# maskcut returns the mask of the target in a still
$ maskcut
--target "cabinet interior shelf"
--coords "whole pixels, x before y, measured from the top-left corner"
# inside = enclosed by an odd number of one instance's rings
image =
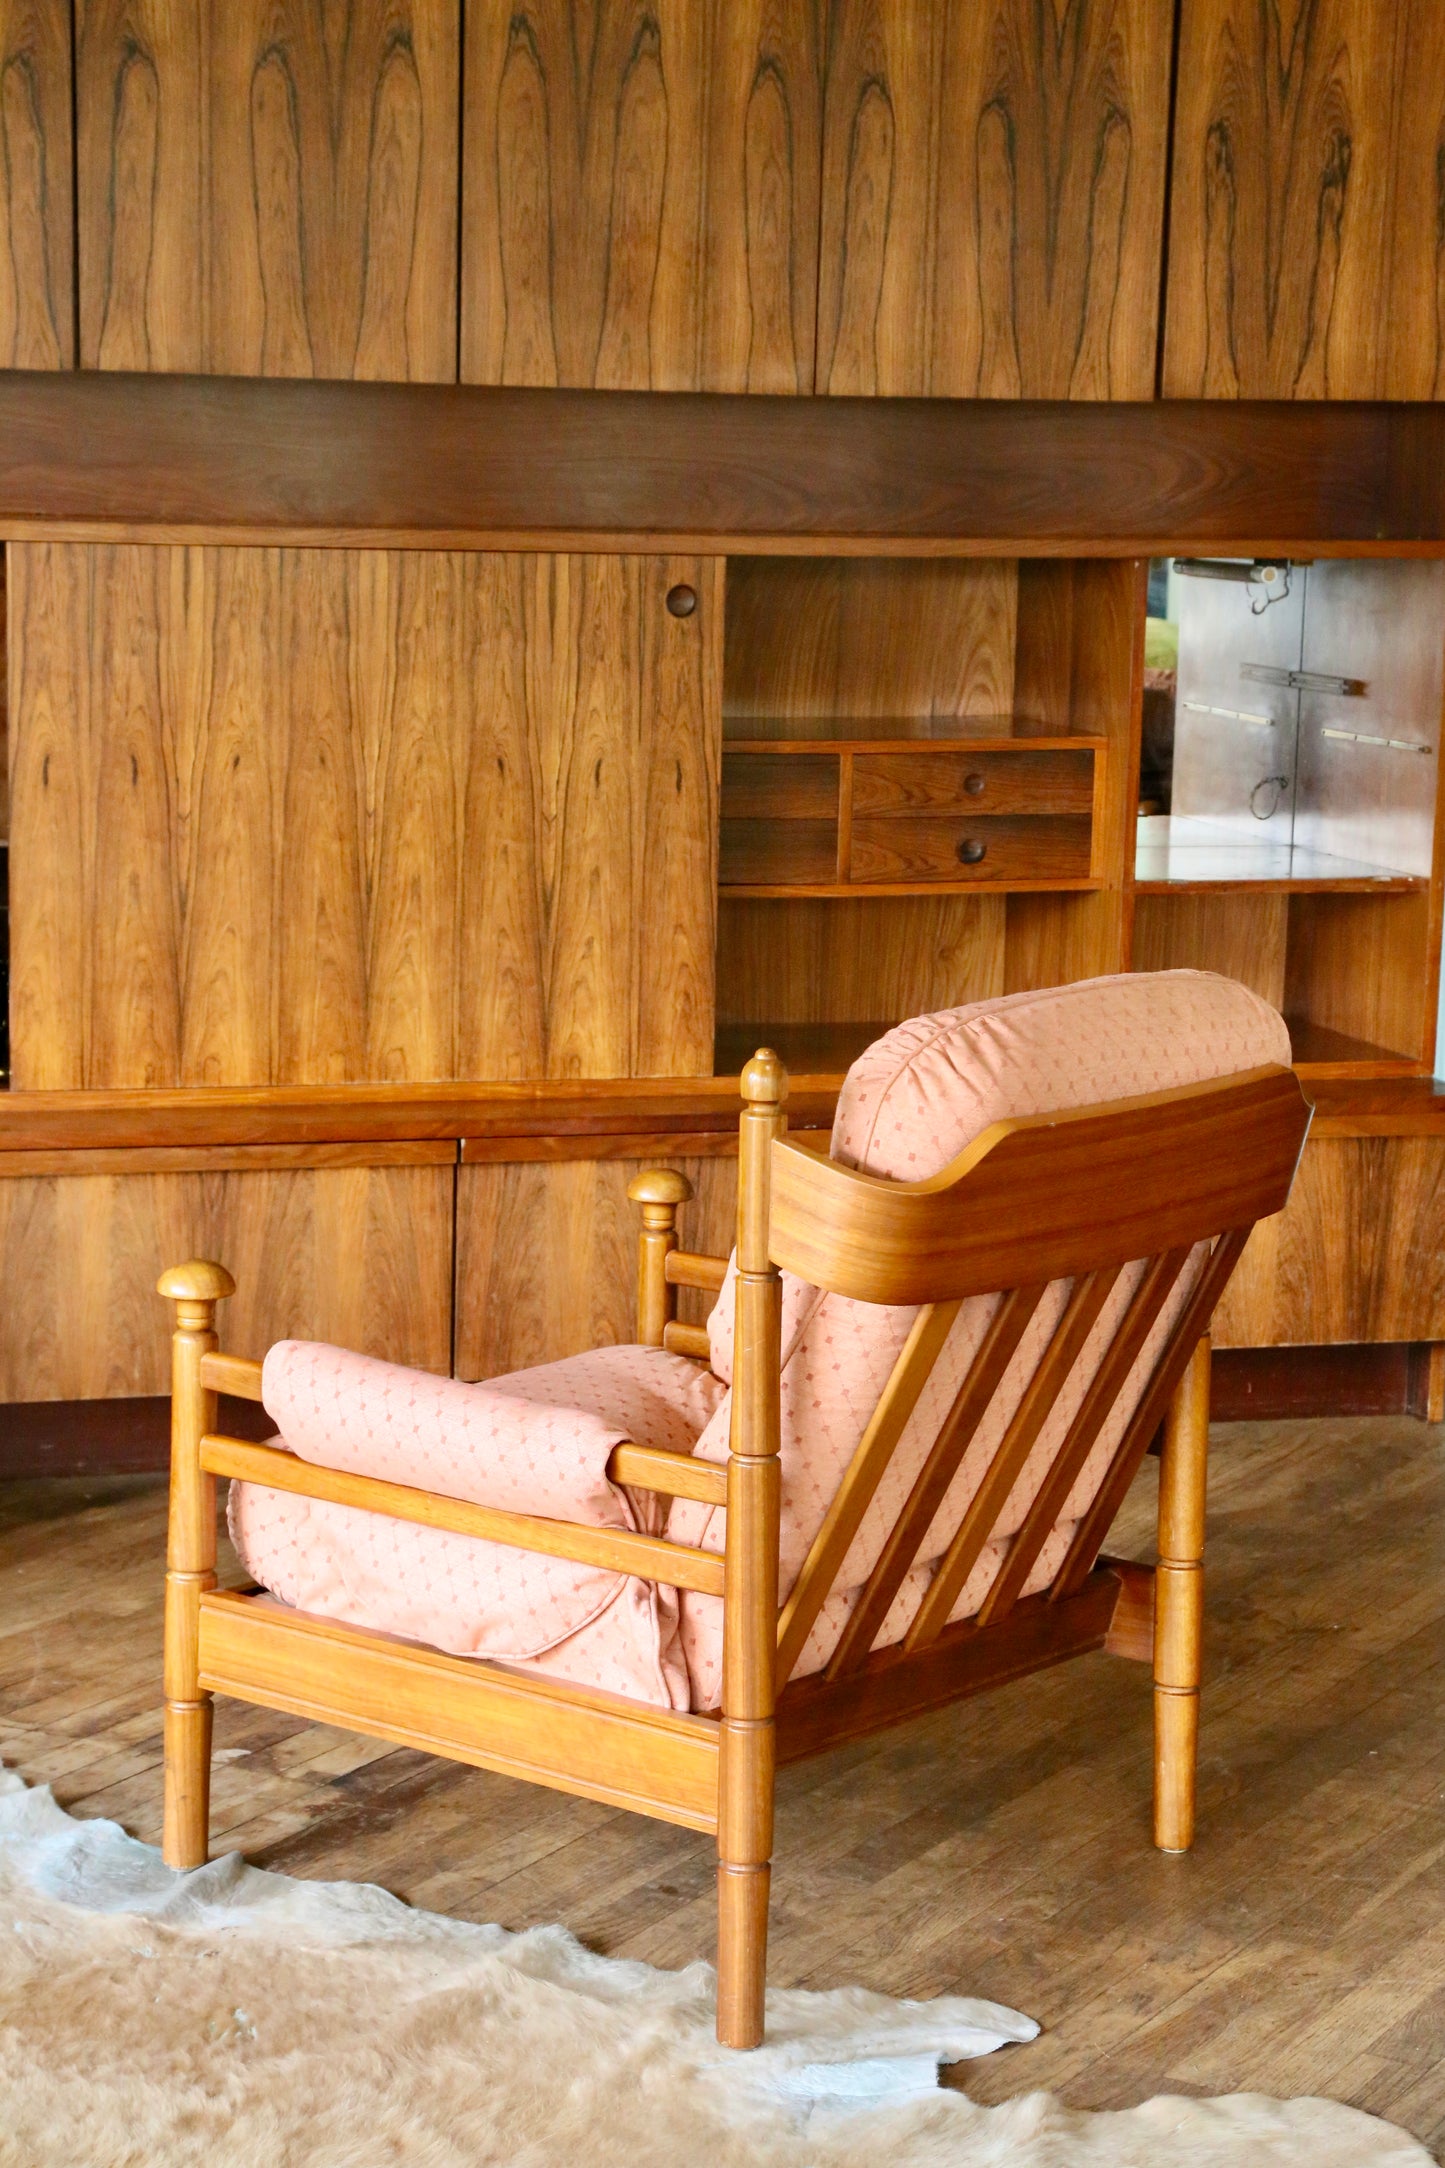
[[[1271,892],[1408,893],[1427,889],[1428,878],[1262,836],[1257,841],[1222,823],[1191,816],[1147,815],[1139,817],[1135,868],[1137,893],[1152,894],[1229,890]]]
[[[778,1053],[794,1076],[834,1080],[840,1078],[863,1051],[894,1026],[887,1019],[867,1022],[790,1023],[786,1022],[728,1023],[718,1026],[714,1072],[719,1076],[736,1076],[759,1047],[768,1046]],[[1293,1064],[1303,1078],[1402,1078],[1421,1074],[1421,1064],[1408,1055],[1298,1018],[1287,1018]]]

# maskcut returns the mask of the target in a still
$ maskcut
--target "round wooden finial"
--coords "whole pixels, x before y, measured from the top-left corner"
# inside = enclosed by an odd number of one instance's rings
[[[627,1196],[631,1202],[639,1204],[661,1204],[677,1206],[690,1201],[694,1194],[693,1186],[688,1177],[677,1171],[661,1168],[645,1169],[630,1179],[627,1189]]]
[[[776,1052],[768,1048],[760,1048],[742,1070],[740,1085],[742,1097],[751,1104],[780,1104],[787,1099],[789,1084],[787,1070]]]
[[[184,1264],[166,1269],[157,1282],[157,1293],[168,1300],[193,1301],[213,1301],[231,1296],[235,1291],[235,1282],[226,1268],[218,1263],[201,1260],[192,1260]]]

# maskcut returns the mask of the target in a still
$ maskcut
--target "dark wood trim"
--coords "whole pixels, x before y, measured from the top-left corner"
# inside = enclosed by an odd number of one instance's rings
[[[552,1156],[567,1157],[566,1139],[655,1138],[734,1131],[741,1108],[736,1074],[706,1078],[460,1084],[169,1089],[158,1091],[94,1091],[0,1092],[0,1153],[343,1144],[395,1144],[466,1139],[564,1140]],[[796,1077],[790,1084],[789,1115],[804,1130],[831,1125],[841,1077]],[[583,1148],[575,1156],[606,1156]]]
[[[383,546],[837,552],[843,550],[1124,556],[1194,549],[1435,555],[1445,549],[1445,405],[1171,400],[1129,403],[823,398],[567,391],[118,374],[7,372],[0,380],[0,532],[14,539],[216,541]]]
[[[1214,1350],[1211,1383],[1211,1417],[1216,1422],[1333,1416],[1346,1417],[1414,1413],[1413,1380],[1417,1366],[1414,1347],[1407,1343],[1319,1345]]]
[[[1215,1421],[1421,1413],[1425,1349],[1407,1343],[1328,1346],[1215,1350],[1212,1377],[1212,1414]],[[0,1478],[162,1472],[168,1465],[169,1399],[154,1397],[0,1404]],[[222,1396],[219,1422],[228,1435],[265,1441],[275,1428],[258,1404]]]
[[[169,1467],[170,1402],[168,1396],[141,1396],[99,1400],[57,1401],[0,1405],[0,1478],[164,1473]],[[260,1405],[221,1395],[219,1419],[232,1434],[261,1443],[275,1435],[275,1424]]]

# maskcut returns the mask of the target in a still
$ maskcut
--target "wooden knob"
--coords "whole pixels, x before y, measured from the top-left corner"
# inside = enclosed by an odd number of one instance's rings
[[[786,1100],[788,1092],[788,1077],[786,1069],[780,1058],[772,1049],[764,1048],[758,1050],[742,1071],[740,1085],[742,1097],[751,1104],[780,1104]]]
[[[961,863],[969,865],[978,864],[985,858],[987,846],[984,842],[975,838],[964,838],[958,843],[956,855]]]
[[[677,1206],[690,1201],[694,1194],[692,1182],[679,1171],[660,1168],[644,1169],[632,1178],[627,1185],[627,1196],[631,1202],[639,1204],[662,1204]]]
[[[979,796],[984,792],[986,785],[986,777],[980,772],[975,771],[967,774],[964,779],[963,789],[969,796]]]
[[[219,1263],[200,1260],[192,1260],[163,1272],[157,1283],[157,1293],[168,1300],[199,1302],[220,1300],[235,1293],[235,1282],[229,1272]]]
[[[680,619],[689,617],[696,611],[698,595],[693,587],[685,583],[675,585],[668,590],[666,597],[666,606],[670,614]]]

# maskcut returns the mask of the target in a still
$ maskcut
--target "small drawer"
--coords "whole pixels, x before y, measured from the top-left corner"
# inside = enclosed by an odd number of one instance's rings
[[[838,807],[839,763],[837,754],[813,754],[725,753],[722,762],[721,807],[723,819],[835,819]]]
[[[1090,814],[1094,794],[1093,755],[1089,749],[1057,749],[1035,752],[1011,749],[1004,751],[901,751],[897,753],[858,755],[854,761],[853,802],[855,814],[882,815],[956,811],[966,814]]]
[[[975,880],[992,883],[1087,880],[1091,870],[1091,822],[1086,816],[959,816],[902,815],[896,814],[855,817],[852,829],[851,878],[853,885]]]
[[[719,883],[724,887],[743,885],[777,886],[826,885],[837,879],[837,822],[797,819],[736,819],[725,817],[720,824]]]

